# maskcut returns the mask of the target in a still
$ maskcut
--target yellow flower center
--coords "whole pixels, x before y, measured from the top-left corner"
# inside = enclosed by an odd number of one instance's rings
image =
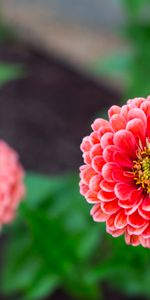
[[[137,152],[137,160],[133,161],[134,164],[133,167],[134,180],[136,184],[136,185],[141,186],[146,193],[150,193],[150,144],[147,140],[146,142],[147,146],[142,149],[141,147],[140,147]]]

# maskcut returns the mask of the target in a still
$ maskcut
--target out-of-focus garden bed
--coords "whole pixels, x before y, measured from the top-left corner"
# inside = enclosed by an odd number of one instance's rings
[[[19,80],[15,80],[0,88],[0,101],[1,105],[0,114],[0,136],[16,147],[22,159],[24,165],[26,169],[48,173],[55,174],[62,171],[72,170],[76,170],[81,162],[81,154],[79,148],[81,142],[81,138],[88,133],[91,121],[97,115],[112,104],[118,102],[119,98],[119,93],[102,84],[99,84],[91,78],[75,71],[71,67],[66,65],[52,54],[48,56],[36,49],[18,42],[5,42],[0,44],[0,60],[4,62],[21,64],[23,69],[24,73]]]
[[[69,66],[62,63],[58,58],[53,55],[48,56],[40,51],[29,46],[15,41],[6,41],[0,44],[0,60],[7,63],[15,63],[23,65],[24,75],[19,80],[15,80],[0,88],[0,102],[1,106],[0,113],[0,136],[5,139],[16,148],[26,169],[49,174],[59,174],[65,171],[70,171],[74,170],[78,171],[78,167],[81,162],[81,156],[79,148],[82,136],[88,133],[90,123],[98,113],[104,113],[104,108],[118,101],[120,96],[117,91],[112,91],[109,87],[102,84],[98,84],[91,78],[75,71]],[[114,300],[122,300],[129,299],[111,291],[104,285],[103,291],[105,299]],[[54,295],[46,299],[62,299],[66,300],[72,299],[63,293],[58,291]],[[13,299],[11,296],[7,299]]]

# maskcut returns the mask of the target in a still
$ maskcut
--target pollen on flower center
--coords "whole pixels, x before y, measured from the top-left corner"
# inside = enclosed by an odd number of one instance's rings
[[[150,147],[149,143],[147,143],[147,147],[144,147],[144,149],[140,149],[140,147],[138,151],[137,152],[137,160],[134,161],[133,172],[134,176],[134,180],[136,184],[136,185],[141,186],[146,193],[150,193]]]

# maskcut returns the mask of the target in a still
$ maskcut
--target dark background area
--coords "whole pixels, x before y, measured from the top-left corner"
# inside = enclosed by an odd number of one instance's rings
[[[70,170],[77,170],[82,161],[79,147],[82,137],[88,133],[91,121],[97,115],[112,104],[118,102],[120,95],[106,86],[93,80],[87,76],[77,72],[52,55],[48,56],[38,50],[32,48],[20,43],[16,44],[8,43],[0,44],[0,60],[8,63],[22,63],[25,71],[24,78],[9,83],[0,89],[0,136],[9,142],[12,146],[16,148],[26,169],[36,171],[55,174],[59,172]]]

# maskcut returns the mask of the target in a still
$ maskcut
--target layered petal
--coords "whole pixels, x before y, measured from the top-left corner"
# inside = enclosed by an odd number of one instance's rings
[[[0,227],[4,224],[11,222],[14,218],[16,213],[16,210],[18,206],[25,194],[25,187],[23,182],[24,176],[24,172],[22,167],[20,163],[19,164],[18,154],[3,141],[1,139],[0,144]]]
[[[110,215],[105,214],[102,210],[100,206],[100,204],[95,204],[91,210],[90,213],[94,220],[94,221],[99,222],[103,222],[107,220],[109,216]]]
[[[150,95],[147,99],[141,98],[129,99],[126,104],[121,107],[115,105],[110,108],[108,112],[109,120],[99,118],[94,121],[92,125],[92,131],[89,136],[85,137],[81,145],[81,149],[83,153],[84,164],[80,169],[80,192],[93,207],[91,211],[91,215],[96,222],[106,222],[106,231],[114,237],[124,234],[126,243],[129,245],[137,246],[140,244],[144,247],[150,248],[150,157]]]

